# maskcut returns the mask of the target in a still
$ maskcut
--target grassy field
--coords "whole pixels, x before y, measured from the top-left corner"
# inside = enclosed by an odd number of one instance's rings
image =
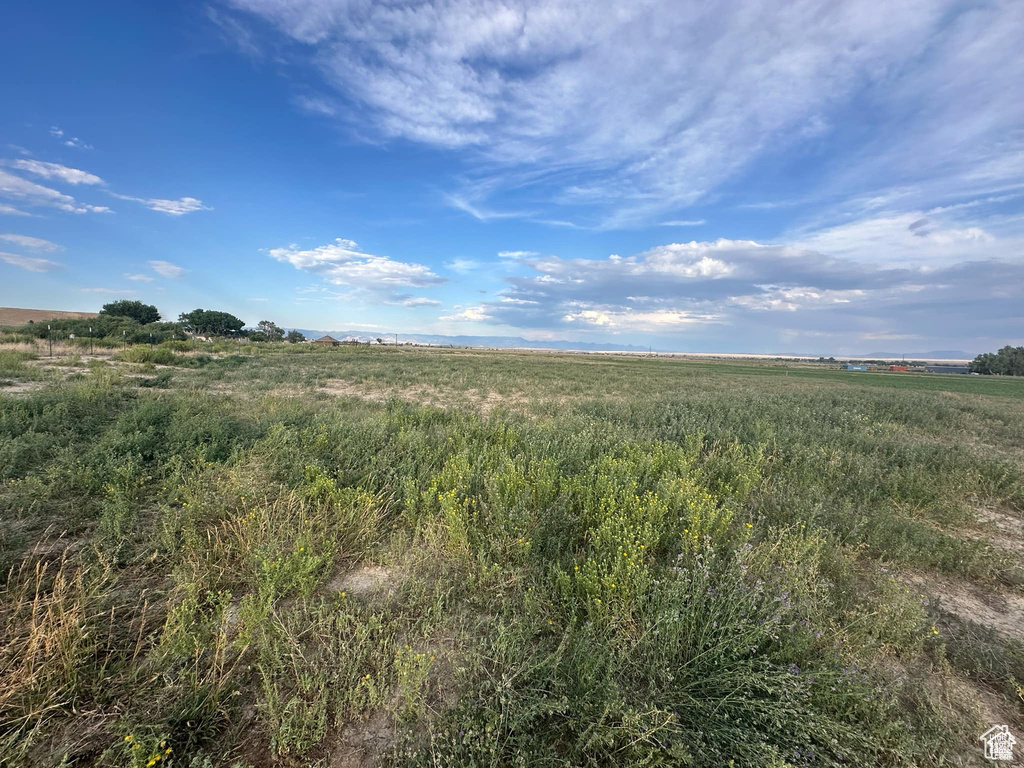
[[[813,366],[437,349],[258,345],[199,352],[184,344],[91,355],[63,347],[51,362],[24,342],[0,348],[0,568],[0,764],[15,766],[616,766],[903,766],[984,765],[979,735],[997,722],[1024,736],[1024,381],[1003,378],[846,372]]]

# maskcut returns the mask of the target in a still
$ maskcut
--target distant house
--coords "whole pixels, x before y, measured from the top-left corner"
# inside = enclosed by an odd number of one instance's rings
[[[853,371],[867,371],[867,365],[863,365],[845,364],[843,367],[844,370]]]
[[[334,338],[328,335],[326,335],[311,342],[316,345],[332,346],[338,346],[342,343]]]
[[[970,370],[969,366],[963,365],[934,365],[932,366],[927,366],[926,371],[930,373],[959,374],[969,374]]]
[[[905,372],[909,370],[908,366],[904,365],[890,365],[889,368],[890,371],[896,371]]]

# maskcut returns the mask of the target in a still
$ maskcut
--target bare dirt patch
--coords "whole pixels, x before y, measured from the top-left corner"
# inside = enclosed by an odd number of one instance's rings
[[[938,598],[940,608],[964,620],[971,621],[994,630],[1007,637],[1024,642],[1024,596],[1018,592],[987,586],[983,587],[937,574],[906,574],[906,581],[921,593]]]
[[[389,594],[393,593],[399,581],[394,571],[382,566],[370,565],[353,570],[337,576],[327,584],[328,588],[336,592],[344,592],[356,597],[366,597],[374,594],[383,593]]]
[[[317,388],[319,392],[334,396],[353,397],[373,402],[385,402],[395,399],[426,406],[449,409],[466,406],[486,416],[496,409],[525,410],[532,403],[531,398],[520,392],[502,393],[492,390],[469,389],[465,390],[448,390],[425,384],[400,388],[372,389],[344,379],[331,379]]]
[[[35,379],[34,381],[28,381],[16,382],[6,385],[0,385],[0,395],[25,395],[43,388],[48,382]]]
[[[988,528],[996,533],[999,539],[1009,548],[1014,548],[1020,551],[1024,550],[1024,518],[1007,511],[985,508],[977,509],[977,519]]]
[[[337,746],[331,750],[330,764],[331,768],[362,768],[377,765],[377,757],[390,748],[394,742],[394,722],[385,712],[380,712],[365,721],[349,723],[342,727]]]
[[[960,529],[957,533],[965,538],[984,542],[1024,566],[1024,519],[1010,510],[987,508],[976,509],[977,527]]]

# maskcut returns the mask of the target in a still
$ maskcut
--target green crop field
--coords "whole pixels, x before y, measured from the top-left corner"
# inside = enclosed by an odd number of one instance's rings
[[[995,723],[1024,734],[1024,381],[1011,378],[847,372],[811,365],[437,349],[223,344],[200,352],[181,342],[91,356],[63,347],[52,360],[23,340],[0,350],[0,764],[14,766],[685,766],[982,766],[980,735]]]

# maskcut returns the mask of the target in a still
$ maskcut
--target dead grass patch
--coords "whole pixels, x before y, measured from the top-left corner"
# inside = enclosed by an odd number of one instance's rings
[[[471,389],[465,390],[449,390],[425,384],[398,388],[370,389],[344,379],[332,379],[319,386],[317,391],[331,396],[352,397],[368,401],[382,403],[395,399],[416,404],[446,409],[452,409],[466,406],[486,416],[496,409],[525,410],[538,402],[537,398],[532,398],[521,392],[502,393],[494,390]]]

